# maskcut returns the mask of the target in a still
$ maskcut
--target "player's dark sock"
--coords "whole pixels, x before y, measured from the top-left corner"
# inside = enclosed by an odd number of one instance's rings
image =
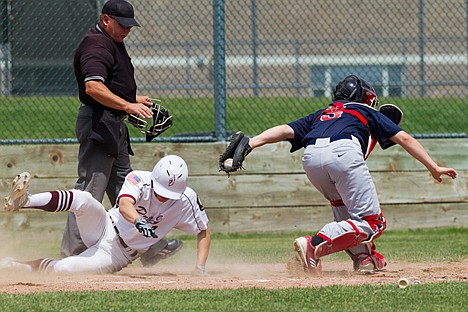
[[[53,271],[51,264],[51,263],[53,260],[52,259],[42,258],[43,259],[39,259],[30,261],[19,262],[21,263],[29,265],[34,272],[48,272]]]
[[[313,246],[317,246],[318,245],[324,241],[324,239],[319,236],[316,235],[312,237],[312,244]]]

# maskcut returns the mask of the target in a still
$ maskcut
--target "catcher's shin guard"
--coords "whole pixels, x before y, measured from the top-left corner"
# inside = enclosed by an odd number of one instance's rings
[[[371,274],[377,272],[383,269],[386,265],[387,264],[383,256],[379,253],[374,251],[372,254],[364,255],[359,256],[353,263],[354,267],[355,267],[355,271],[360,272],[358,273]]]
[[[353,267],[354,271],[361,273],[367,274],[371,274],[379,271],[383,269],[387,264],[383,255],[375,251],[375,244],[373,243],[363,242],[364,247],[368,250],[365,252],[360,252],[354,255],[350,250],[346,250],[347,254],[350,256],[353,261]]]
[[[324,256],[337,252],[349,249],[354,247],[360,245],[362,241],[368,238],[368,236],[366,233],[358,232],[348,232],[340,235],[332,239],[320,233],[314,236],[313,242],[311,243],[315,245],[314,257],[318,259]]]

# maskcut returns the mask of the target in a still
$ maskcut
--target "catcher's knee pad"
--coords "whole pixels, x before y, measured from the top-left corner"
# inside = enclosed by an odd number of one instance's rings
[[[360,232],[359,233],[353,232],[348,232],[340,235],[332,239],[320,233],[314,236],[312,240],[312,245],[316,244],[314,254],[317,259],[324,256],[337,252],[349,249],[354,247],[360,245],[362,241],[368,238],[368,234]],[[320,237],[323,241],[319,243],[320,240],[314,237]]]

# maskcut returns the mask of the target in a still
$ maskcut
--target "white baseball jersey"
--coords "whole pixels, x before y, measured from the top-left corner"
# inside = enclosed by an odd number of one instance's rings
[[[118,200],[123,197],[130,197],[135,200],[135,207],[141,216],[145,218],[155,231],[157,238],[147,237],[143,236],[136,228],[134,224],[129,222],[120,214],[118,204],[107,212],[118,229],[120,236],[129,247],[140,252],[144,252],[151,246],[168,234],[171,229],[175,228],[190,234],[197,234],[208,228],[208,218],[201,203],[195,191],[187,187],[180,199],[170,199],[163,203],[158,200],[154,191],[151,185],[151,172],[145,171],[132,171],[126,178],[119,195]]]
[[[50,197],[48,207],[55,211],[69,210],[75,214],[83,242],[89,247],[79,255],[56,260],[45,259],[43,271],[54,271],[58,273],[107,273],[116,272],[125,267],[155,243],[161,239],[173,228],[192,234],[197,234],[208,228],[208,218],[196,193],[188,186],[180,199],[175,200],[171,199],[163,203],[158,200],[151,186],[151,172],[141,171],[133,171],[127,176],[120,193],[119,199],[125,196],[131,197],[136,201],[135,206],[138,211],[153,227],[158,237],[146,237],[137,230],[134,224],[125,220],[119,211],[118,205],[107,211],[104,208],[102,204],[92,197],[90,193],[77,190],[47,192]],[[43,194],[32,195],[30,201],[43,196]]]

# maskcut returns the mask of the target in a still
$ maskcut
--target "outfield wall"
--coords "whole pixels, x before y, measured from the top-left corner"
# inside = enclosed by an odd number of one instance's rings
[[[211,227],[214,232],[233,233],[280,231],[315,231],[332,219],[331,210],[326,200],[313,188],[303,172],[301,164],[302,151],[289,154],[289,143],[282,142],[261,147],[248,156],[244,165],[246,169],[228,176],[218,171],[218,158],[227,143],[133,143],[136,156],[132,157],[133,169],[151,170],[158,159],[167,154],[178,154],[187,161],[190,174],[189,185],[199,193],[209,215]],[[442,183],[437,183],[423,166],[412,158],[398,145],[384,152],[377,147],[368,161],[378,192],[381,205],[388,222],[388,229],[399,229],[445,227],[468,227],[468,139],[423,139],[422,143],[436,161],[441,165],[453,167],[459,172],[456,181],[445,177]],[[72,188],[76,180],[77,153],[78,145],[74,144],[58,145],[9,145],[1,147],[0,164],[2,168],[0,175],[0,193],[6,195],[10,181],[17,174],[23,171],[29,171],[33,177],[30,188],[32,193],[49,190]],[[51,225],[63,226],[66,214],[50,215]],[[0,213],[0,223],[10,217],[9,213]],[[106,199],[105,206],[110,207]]]

